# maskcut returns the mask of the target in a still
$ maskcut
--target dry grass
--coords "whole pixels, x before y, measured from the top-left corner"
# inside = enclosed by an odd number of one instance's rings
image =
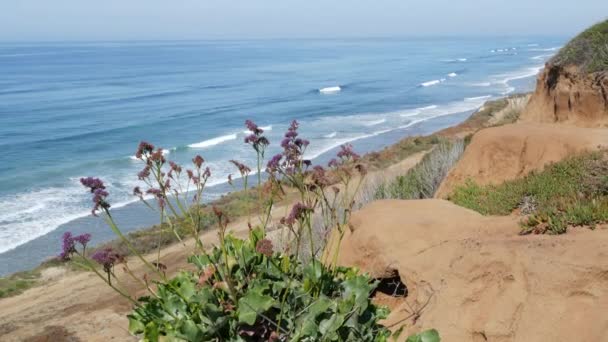
[[[443,180],[451,168],[460,158],[465,148],[465,141],[461,139],[453,141],[445,140],[436,146],[424,157],[420,163],[413,168],[402,174],[394,173],[380,173],[377,178],[369,181],[366,185],[362,192],[362,203],[368,203],[375,200],[384,199],[419,199],[432,198]]]

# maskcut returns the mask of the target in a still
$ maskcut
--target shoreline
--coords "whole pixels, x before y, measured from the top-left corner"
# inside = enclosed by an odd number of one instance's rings
[[[102,219],[94,217],[88,213],[84,216],[79,217],[62,225],[50,232],[0,254],[0,277],[6,277],[18,272],[28,271],[53,258],[60,250],[60,240],[63,233],[69,230],[75,234],[93,233],[92,246],[98,246],[113,240],[115,236],[107,227]],[[375,152],[395,144],[401,140],[413,136],[428,135],[443,129],[459,124],[472,114],[475,110],[436,117],[405,128],[397,129],[349,142],[361,155]],[[147,230],[156,224],[159,219],[154,215],[150,215],[150,210],[138,200],[113,209],[113,215],[125,233]],[[221,183],[206,188],[207,204],[219,199],[235,190],[226,183]],[[326,164],[340,146],[336,146],[325,151],[313,160],[315,164]]]
[[[19,272],[8,277],[0,277],[0,300],[5,304],[0,316],[8,319],[0,326],[0,335],[40,337],[58,334],[65,336],[104,336],[104,340],[115,338],[125,339],[130,335],[123,327],[127,324],[126,315],[131,309],[129,302],[122,302],[109,287],[96,287],[99,281],[96,275],[91,272],[84,272],[71,263],[62,263],[52,262],[41,265],[32,271]],[[381,176],[397,168],[404,172],[415,167],[427,153],[443,141],[453,139],[460,140],[482,129],[495,125],[509,124],[499,114],[510,107],[510,99],[523,95],[513,95],[500,99],[486,102],[480,110],[449,116],[450,124],[443,120],[436,120],[418,131],[419,134],[404,137],[401,132],[393,132],[396,143],[386,143],[387,136],[376,138],[384,141],[384,147],[376,149],[362,156],[362,160],[368,167],[370,177]],[[185,261],[194,241],[190,239],[184,240],[185,245],[178,243],[166,243],[161,248],[162,259],[170,275],[189,267]],[[241,215],[233,216],[226,212],[233,220],[228,229],[238,237],[243,237],[248,229],[246,216],[241,210]],[[272,216],[275,221],[288,214],[292,199],[288,196],[273,211]],[[209,243],[213,243],[218,238],[214,223],[201,231],[201,238]],[[145,272],[140,261],[132,256],[127,256],[130,267],[134,272]],[[38,307],[50,307],[61,310],[64,314],[51,319],[48,315],[48,310],[39,310]],[[128,289],[135,293],[140,290],[139,285],[127,278],[123,278]],[[231,196],[226,196],[224,202],[242,198],[242,193],[236,192]],[[157,235],[153,227],[139,231],[151,233],[156,244]],[[18,288],[15,292],[6,292],[7,285],[12,283]],[[148,256],[157,254],[152,248],[143,253]],[[140,243],[143,247],[147,241],[136,239],[132,243]],[[85,321],[80,318],[84,314],[91,318]],[[36,299],[23,301],[24,296]],[[48,322],[39,326],[40,321]],[[71,324],[71,329],[63,328]],[[120,244],[113,247],[121,248]]]
[[[68,230],[76,234],[93,233],[94,238],[91,245],[97,247],[110,243],[116,239],[115,235],[108,229],[102,219],[88,215],[71,221],[48,233],[4,253],[0,254],[0,264],[5,268],[0,268],[0,278],[10,278],[15,274],[33,272],[40,269],[53,260],[59,251],[61,235]],[[471,121],[481,112],[487,109],[489,103],[495,103],[520,95],[516,94],[486,101],[481,107],[476,110],[436,117],[406,128],[393,130],[380,134],[351,142],[355,150],[359,151],[365,158],[379,154],[388,149],[394,148],[404,141],[416,137],[424,137],[440,135],[444,132],[448,132],[448,137],[454,135],[453,129],[461,131],[466,128],[459,128]],[[153,230],[158,220],[155,215],[151,215],[149,210],[140,200],[114,209],[113,214],[125,233],[143,233]],[[230,187],[227,183],[221,183],[207,188],[207,204],[213,203],[234,192],[234,188]],[[326,163],[338,148],[334,147],[318,156],[314,161],[318,164]]]

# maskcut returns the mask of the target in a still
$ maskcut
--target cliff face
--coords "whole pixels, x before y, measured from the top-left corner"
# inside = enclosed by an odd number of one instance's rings
[[[608,127],[608,72],[604,71],[587,74],[574,65],[567,66],[553,65],[549,63],[538,77],[536,89],[528,105],[520,117],[521,122],[562,123],[568,123],[583,127]]]

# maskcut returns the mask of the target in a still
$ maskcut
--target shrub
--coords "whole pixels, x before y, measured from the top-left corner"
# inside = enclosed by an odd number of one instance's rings
[[[312,165],[304,156],[308,141],[298,136],[298,123],[294,120],[281,143],[284,152],[271,158],[266,165],[267,180],[263,182],[261,175],[265,149],[269,143],[258,126],[247,120],[246,125],[251,133],[245,140],[257,153],[257,187],[248,189],[249,167],[237,161],[232,161],[243,180],[244,192],[256,197],[256,204],[244,200],[249,219],[249,239],[241,240],[228,233],[229,216],[219,207],[212,207],[213,219],[218,225],[219,244],[209,249],[209,244],[201,240],[200,233],[211,219],[201,209],[201,199],[206,182],[211,173],[200,156],[193,158],[193,169],[183,171],[181,166],[165,160],[161,149],[145,142],[140,143],[136,155],[145,165],[138,177],[148,189],[135,188],[133,193],[160,216],[156,261],[149,261],[121,231],[112,218],[107,192],[103,182],[96,178],[84,178],[80,181],[93,194],[93,215],[101,214],[123,243],[123,247],[142,262],[148,273],[140,279],[125,262],[125,253],[110,247],[97,249],[92,254],[86,250],[90,235],[64,235],[61,259],[70,260],[95,273],[109,286],[133,304],[134,310],[129,316],[129,331],[141,335],[145,341],[169,340],[174,341],[228,340],[235,341],[386,341],[392,333],[378,322],[388,315],[388,309],[372,304],[370,297],[377,285],[376,281],[352,268],[337,266],[341,242],[355,202],[354,197],[367,173],[350,145],[341,146],[336,158],[330,161],[327,168]],[[164,233],[172,233],[177,241],[183,242],[186,231],[196,242],[189,261],[197,271],[183,271],[170,278],[159,255]],[[286,194],[287,190],[296,192],[298,198],[289,215],[281,219],[282,228],[291,233],[284,251],[277,251],[267,233],[273,207],[277,200]],[[121,264],[125,273],[149,292],[136,300],[116,275],[115,267]],[[332,248],[323,249],[326,243],[317,243],[314,230],[314,215],[320,217],[323,228],[332,238]],[[258,226],[252,227],[251,215],[258,214]],[[191,192],[181,192],[183,188],[195,189]],[[185,176],[186,186],[180,183]]]
[[[368,276],[360,275],[353,269],[339,267],[332,270],[318,260],[304,265],[296,257],[274,253],[268,239],[263,239],[262,229],[253,229],[248,241],[226,236],[221,247],[214,248],[208,255],[191,257],[189,261],[196,265],[198,272],[182,272],[168,282],[159,284],[156,297],[141,299],[145,304],[135,309],[129,317],[131,332],[152,340],[162,336],[190,341],[213,340],[261,340],[278,341],[288,339],[296,341],[340,340],[361,341],[384,340],[391,334],[387,329],[378,324],[378,320],[386,317],[389,312],[370,303],[369,295],[376,285]]]
[[[588,153],[561,161],[548,166],[542,172],[534,172],[521,179],[508,181],[498,185],[481,186],[469,179],[461,186],[457,187],[448,198],[456,204],[472,209],[484,215],[508,215],[518,209],[525,214],[531,214],[522,223],[523,228],[522,233],[547,233],[560,234],[565,232],[568,226],[593,226],[608,221],[608,156],[608,151],[604,150],[599,152]]]
[[[388,180],[380,180],[373,184],[371,188],[365,191],[373,191],[373,199],[417,199],[432,198],[443,180],[453,165],[457,162],[464,151],[465,145],[464,140],[449,141],[445,140],[436,145],[433,150],[423,157],[421,162],[404,175],[399,175]]]
[[[575,65],[580,67],[583,72],[590,73],[604,71],[608,70],[608,19],[589,28],[570,41],[567,45],[560,50],[558,54],[551,59],[549,63],[559,66]]]

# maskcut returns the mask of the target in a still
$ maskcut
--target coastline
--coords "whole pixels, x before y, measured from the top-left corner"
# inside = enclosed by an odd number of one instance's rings
[[[0,277],[5,277],[16,272],[26,271],[37,267],[42,263],[51,259],[60,252],[60,239],[64,232],[69,231],[78,234],[89,232],[93,233],[92,245],[97,246],[113,240],[115,236],[102,219],[87,214],[60,226],[54,230],[6,252],[0,254]],[[405,128],[393,130],[350,142],[359,153],[365,154],[381,150],[389,146],[396,144],[401,140],[413,136],[424,136],[459,124],[464,121],[476,110],[472,110],[433,118]],[[150,215],[149,209],[139,201],[135,201],[111,210],[114,216],[125,233],[145,230],[156,224],[158,220],[155,215]],[[207,188],[206,203],[210,203],[233,191],[233,188],[226,183],[221,183]],[[325,151],[312,161],[317,164],[326,164],[340,147],[334,147]]]
[[[112,338],[129,339],[129,334],[123,327],[126,323],[125,314],[131,309],[128,303],[121,302],[109,288],[95,286],[99,280],[93,273],[81,271],[69,264],[46,263],[31,271],[17,273],[8,277],[0,278],[0,291],[4,281],[29,282],[27,286],[15,293],[0,297],[5,309],[0,311],[0,318],[6,321],[0,325],[0,335],[18,337],[36,337],[60,335],[69,337],[82,335],[99,337],[100,341]],[[409,135],[404,137],[403,132],[386,132],[398,141],[396,143],[386,143],[388,136],[379,136],[374,138],[384,142],[384,148],[378,148],[363,155],[363,161],[370,166],[370,177],[375,173],[381,174],[390,169],[398,168],[404,171],[416,166],[426,153],[442,139],[460,139],[492,124],[492,119],[510,103],[505,98],[486,102],[480,110],[448,116],[449,121],[435,119],[423,128],[419,127]],[[163,246],[161,252],[168,268],[167,273],[172,274],[188,266],[185,262],[192,241],[188,238],[185,245],[174,243]],[[235,218],[229,229],[238,236],[247,232],[247,220],[241,216]],[[35,309],[35,314],[25,307],[45,307],[52,304],[55,309],[60,308],[64,315],[49,317],[47,312]],[[286,215],[289,207],[287,201],[273,210],[273,220]],[[210,228],[202,232],[201,237],[208,243],[213,243],[217,237],[215,229]],[[128,257],[130,268],[137,272],[143,272],[139,261],[132,257]],[[138,291],[138,284],[129,280],[124,284],[133,291]],[[361,148],[371,145],[369,141],[354,142],[355,148]],[[42,326],[38,325],[34,328],[31,324],[41,321],[48,322]],[[79,318],[84,313],[91,319],[85,321]],[[69,323],[73,327],[68,330],[62,327]],[[24,295],[31,299],[22,302]],[[508,98],[518,97],[522,95],[513,95]],[[28,291],[23,295],[19,294]]]
[[[479,109],[455,114],[436,117],[419,124],[351,142],[354,148],[371,164],[380,163],[380,169],[390,166],[410,155],[393,157],[391,150],[398,150],[402,148],[401,144],[417,137],[463,137],[483,127],[492,115],[506,104],[506,99],[521,96],[520,93],[499,98],[487,100]],[[36,273],[49,266],[54,266],[53,262],[60,248],[60,239],[64,232],[69,231],[75,234],[93,233],[92,247],[97,247],[112,243],[117,238],[101,218],[88,215],[72,221],[45,235],[0,255],[0,280],[23,274],[27,277],[30,272]],[[140,235],[153,231],[158,220],[155,215],[150,215],[150,210],[141,201],[136,201],[112,210],[113,215],[125,233]],[[206,204],[214,203],[224,199],[226,195],[240,193],[226,183],[222,183],[208,187]],[[325,152],[314,159],[314,163],[323,164],[333,157],[337,147]],[[170,243],[162,248],[170,248]]]

